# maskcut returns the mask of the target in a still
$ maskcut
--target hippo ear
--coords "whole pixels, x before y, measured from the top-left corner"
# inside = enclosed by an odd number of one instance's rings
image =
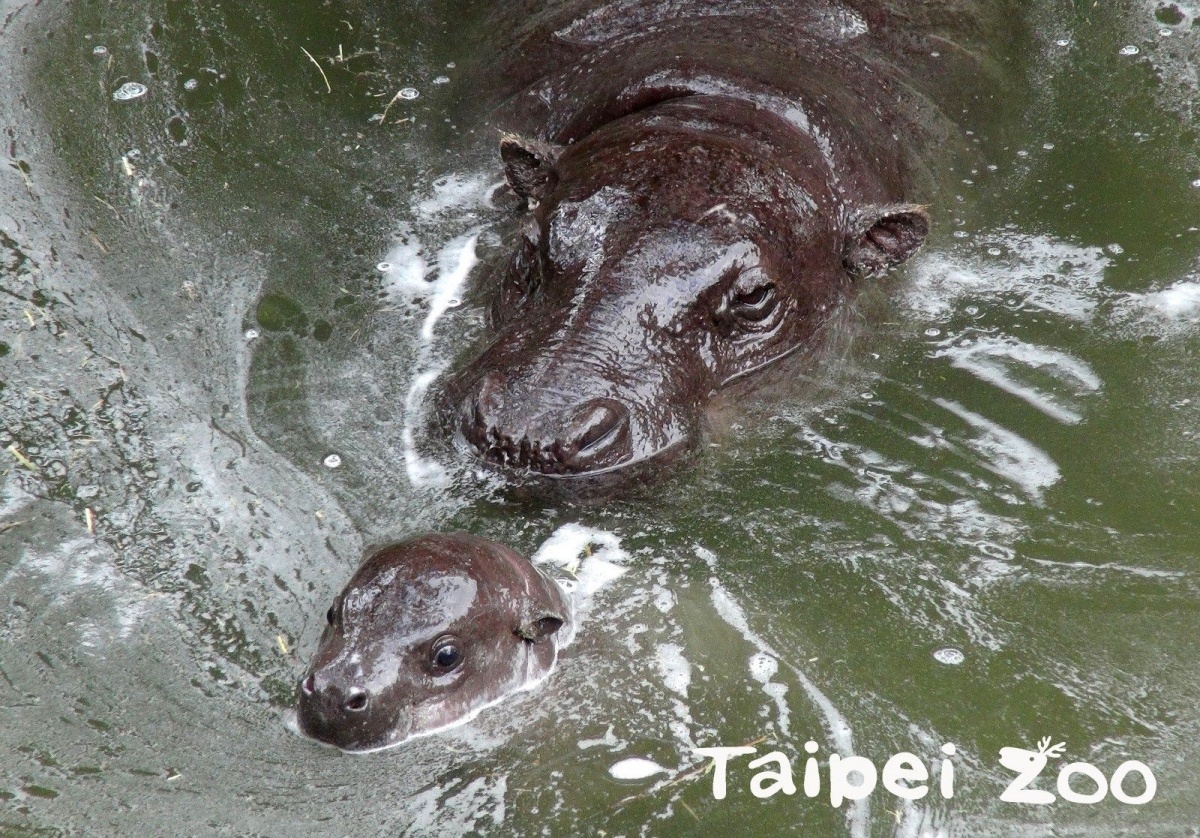
[[[911,204],[901,204],[879,207],[873,207],[859,214],[848,236],[844,263],[852,273],[868,276],[878,275],[910,258],[919,248],[928,234],[930,223],[925,207]]]
[[[531,642],[536,642],[555,633],[563,626],[565,621],[561,616],[556,614],[543,613],[527,621],[517,628],[514,632],[522,639]]]
[[[508,184],[519,197],[534,205],[544,197],[553,186],[554,166],[562,150],[562,147],[512,134],[504,133],[500,142],[500,154]]]

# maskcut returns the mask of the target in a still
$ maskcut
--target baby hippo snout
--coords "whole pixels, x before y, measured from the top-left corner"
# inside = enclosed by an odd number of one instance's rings
[[[360,687],[341,684],[335,679],[327,677],[318,678],[317,674],[310,674],[301,683],[301,700],[311,704],[323,715],[332,715],[338,713],[361,713],[367,709],[369,702],[367,691]]]
[[[466,399],[462,407],[461,430],[466,440],[489,462],[512,468],[525,468],[544,474],[577,474],[598,471],[625,463],[632,458],[631,416],[628,407],[611,397],[596,397],[530,415],[522,405],[537,401],[509,397],[501,374],[490,370],[483,378],[477,392]]]

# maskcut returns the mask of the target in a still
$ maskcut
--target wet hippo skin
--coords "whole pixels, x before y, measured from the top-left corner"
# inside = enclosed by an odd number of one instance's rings
[[[987,107],[996,76],[979,45],[1017,17],[1008,3],[756,2],[627,0],[523,5],[508,13],[516,34],[495,75],[511,88],[497,116],[503,172],[522,205],[511,256],[488,282],[496,288],[492,342],[447,382],[441,410],[461,448],[519,480],[540,483],[603,479],[608,485],[654,472],[696,442],[705,405],[723,387],[816,342],[822,329],[859,283],[911,258],[928,233],[940,165],[960,145],[961,131],[945,112],[968,118]]]
[[[555,664],[559,647],[569,641],[573,626],[570,604],[559,585],[510,548],[462,533],[420,535],[376,552],[362,564],[328,610],[326,627],[313,661],[297,687],[297,722],[302,733],[343,750],[361,752],[385,748],[472,718],[478,711],[521,689],[528,689],[547,676]]]

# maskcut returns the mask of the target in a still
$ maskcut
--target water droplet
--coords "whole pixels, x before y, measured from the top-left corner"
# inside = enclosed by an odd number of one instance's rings
[[[870,400],[876,397],[873,392],[868,391],[860,394],[860,397],[865,400]]]
[[[187,91],[194,91],[199,87],[199,83],[197,79],[193,78],[188,78],[183,84],[183,88]]]
[[[1172,30],[1165,28],[1160,29],[1158,34],[1163,37],[1167,37],[1172,35]]]
[[[248,329],[244,334],[244,336],[247,341],[251,341],[258,338],[260,335],[259,331],[255,329]]]
[[[450,79],[446,76],[439,76],[433,79],[432,83],[436,85],[441,85],[449,83]]]
[[[960,650],[955,648],[947,647],[936,650],[933,654],[934,659],[940,663],[954,666],[961,665],[965,660],[965,654]]]
[[[961,230],[957,230],[952,233],[953,237],[961,239],[969,238],[970,234],[966,231]]]
[[[97,45],[93,47],[92,54],[97,57],[102,57],[108,55],[108,48],[103,45]]]
[[[409,86],[398,91],[397,96],[398,98],[406,100],[413,100],[419,97],[419,91],[416,89]]]
[[[1119,54],[1123,56],[1134,56],[1140,54],[1140,49],[1134,45],[1126,45],[1119,50]]]
[[[378,271],[384,273],[388,273],[392,271],[394,267],[390,262],[383,261],[378,263],[376,267]]]
[[[929,328],[925,330],[924,334],[929,337],[936,337],[941,334],[941,330],[937,328]]]
[[[1052,150],[1056,147],[1054,143],[1047,142],[1043,144],[1042,149],[1048,151]]]
[[[141,98],[147,94],[148,88],[143,84],[136,82],[126,82],[117,89],[112,95],[113,100],[118,102],[131,101]]]
[[[340,456],[336,454],[330,454],[323,460],[323,464],[328,468],[333,469],[339,468],[342,464],[342,460]]]
[[[1028,157],[1029,152],[1025,150],[1018,150],[1016,153],[1017,156],[1023,158]]]
[[[987,253],[992,256],[1000,256],[1002,251],[998,248],[993,247],[987,249]]]

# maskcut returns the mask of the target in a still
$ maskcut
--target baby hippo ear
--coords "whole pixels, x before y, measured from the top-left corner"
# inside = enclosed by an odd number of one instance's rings
[[[900,204],[880,207],[871,207],[859,213],[847,239],[844,264],[852,273],[867,276],[876,276],[905,261],[915,254],[928,234],[930,222],[929,217],[924,207],[911,204]]]
[[[563,147],[513,134],[504,133],[500,141],[500,153],[507,182],[518,197],[533,205],[540,201],[553,187],[554,167]]]
[[[543,613],[525,622],[514,631],[523,641],[536,642],[557,632],[564,624],[565,620],[559,614]]]

